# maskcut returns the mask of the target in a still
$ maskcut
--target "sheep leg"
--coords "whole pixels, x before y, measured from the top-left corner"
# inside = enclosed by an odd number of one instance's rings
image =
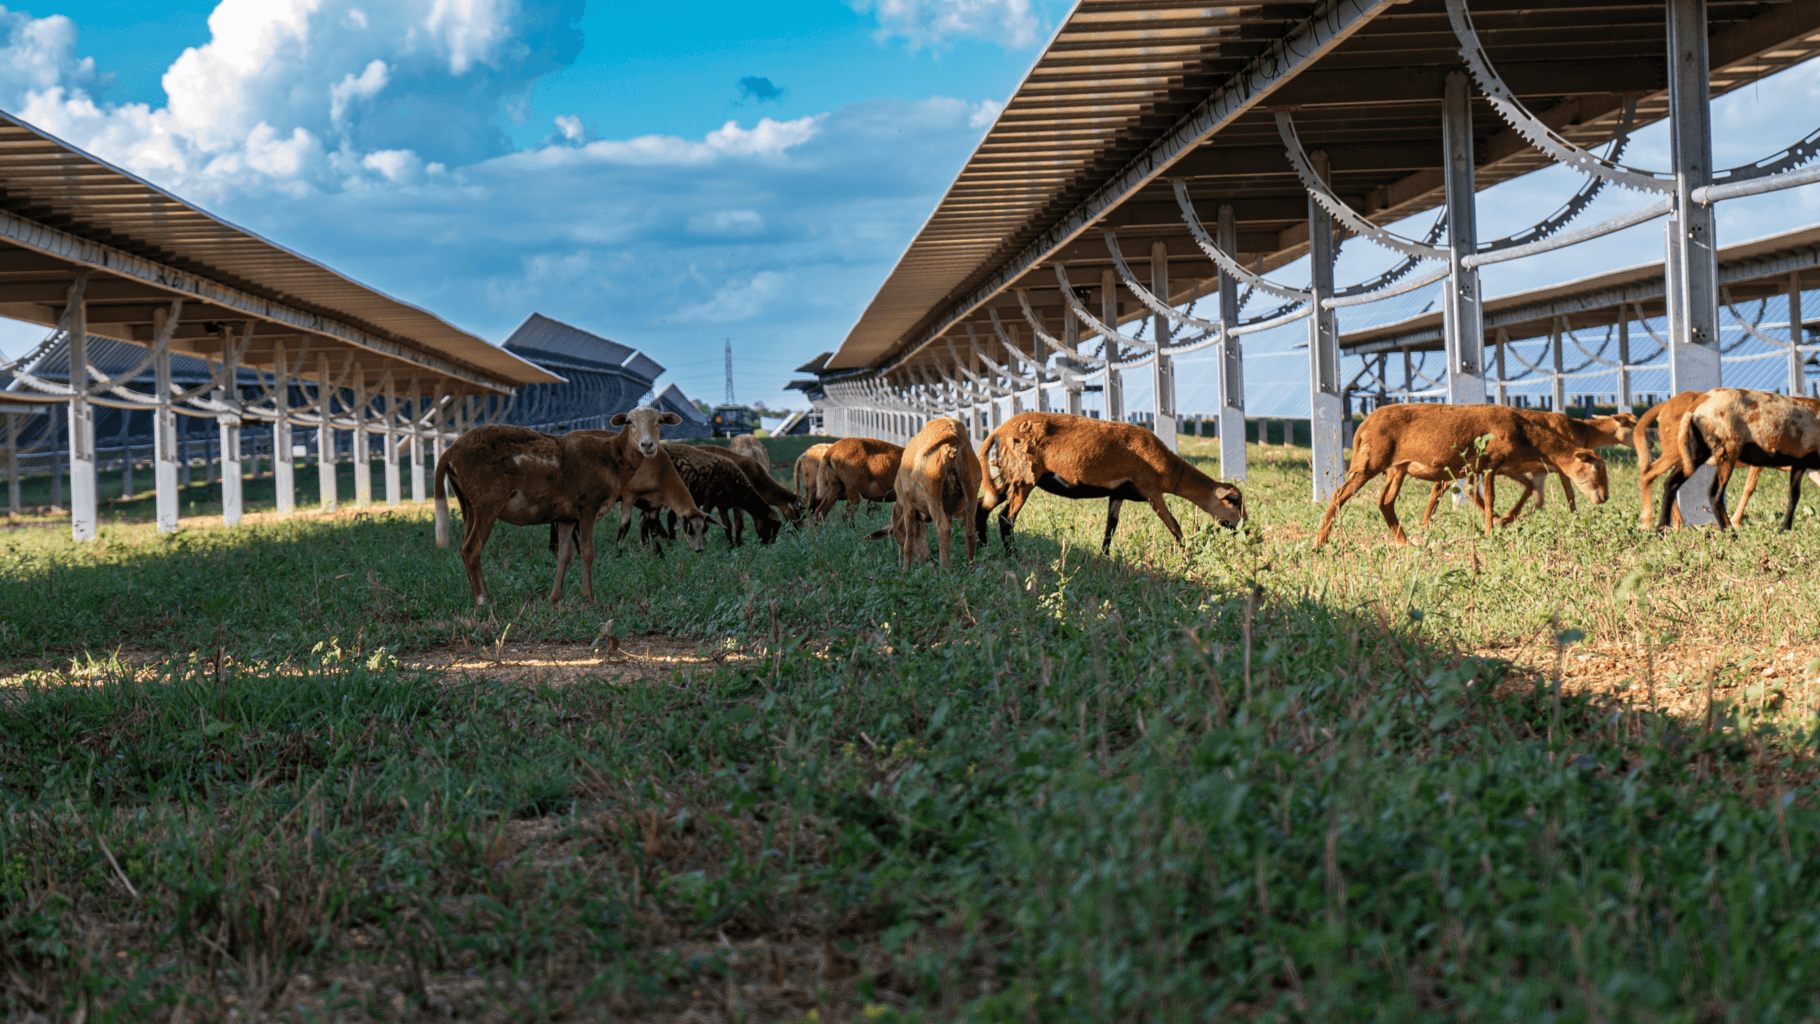
[[[1432,485],[1430,495],[1420,524],[1425,528],[1431,523],[1432,517],[1438,506],[1440,500],[1448,486],[1448,481],[1435,481]]]
[[[1577,512],[1576,498],[1573,485],[1564,473],[1556,470],[1565,496],[1565,500],[1570,512]],[[1546,474],[1542,482],[1546,484]]]
[[[497,518],[492,515],[478,514],[464,517],[464,535],[461,551],[461,556],[467,572],[472,592],[476,595],[476,606],[488,605],[490,599],[481,572],[481,553]]]
[[[938,500],[932,518],[936,534],[940,565],[945,569],[951,566],[952,520]],[[920,532],[923,528],[920,522],[916,522],[914,527]]]
[[[592,603],[594,599],[592,584],[592,574],[595,557],[594,538],[596,515],[593,511],[584,511],[582,518],[574,528],[578,536],[582,563],[582,573],[580,587],[584,601]]]
[[[1762,467],[1751,465],[1747,478],[1736,512],[1731,516],[1731,520],[1734,525],[1742,525],[1745,521],[1746,511],[1757,487]],[[1797,472],[1794,468],[1790,468],[1791,475]]]
[[[1671,513],[1675,508],[1675,502],[1679,491],[1687,479],[1677,464],[1669,469],[1664,484],[1663,503],[1656,526],[1658,530],[1666,530],[1670,523]]]
[[[1109,499],[1107,520],[1103,539],[1102,550],[1103,555],[1109,554],[1112,542],[1119,520],[1119,513],[1124,499],[1113,497]]]
[[[1493,528],[1495,512],[1495,481],[1498,474],[1495,469],[1489,469],[1482,475],[1485,489],[1485,532],[1488,536]],[[1529,483],[1525,478],[1524,485],[1529,488]]]
[[[1148,501],[1160,519],[1179,545],[1184,543],[1183,534],[1178,522],[1169,511],[1165,501],[1164,493],[1160,490],[1149,496]]]
[[[1509,525],[1520,513],[1522,508],[1532,494],[1536,496],[1538,511],[1542,508],[1541,494],[1543,490],[1536,485],[1532,477],[1519,473],[1511,478],[1526,488],[1511,510],[1501,518],[1501,525]],[[1488,500],[1486,508],[1489,515],[1494,510]],[[1546,474],[1541,474],[1543,484],[1546,485]],[[1487,480],[1492,474],[1488,474]]]
[[[1399,546],[1407,546],[1409,541],[1395,510],[1395,504],[1407,475],[1407,468],[1402,465],[1392,465],[1387,472],[1384,486],[1378,497],[1379,510],[1387,525],[1393,543]]]
[[[1666,451],[1640,473],[1642,500],[1642,506],[1639,523],[1640,528],[1648,528],[1654,511],[1653,504],[1652,483],[1656,478],[1672,471],[1678,464],[1678,455]],[[1674,509],[1675,522],[1679,523],[1678,509]]]
[[[1712,482],[1709,488],[1709,498],[1716,522],[1721,530],[1729,530],[1732,524],[1726,509],[1726,491],[1736,463],[1728,452],[1716,465]]]
[[[979,509],[979,500],[976,496],[967,508],[962,524],[962,531],[965,540],[968,564],[976,558],[977,543],[984,541],[983,516]],[[978,536],[976,539],[976,523]]]
[[[1011,538],[1016,518],[1032,491],[1030,485],[1018,484],[1008,485],[1009,498],[1000,510],[999,521],[1001,541],[1007,553],[1011,553],[1013,549]]]
[[[1799,501],[1803,474],[1801,468],[1797,465],[1789,468],[1790,480],[1789,498],[1781,529],[1784,533],[1791,530],[1796,511]],[[1753,466],[1753,475],[1756,470]]]
[[[1312,548],[1318,549],[1324,544],[1344,504],[1354,496],[1371,480],[1375,473],[1367,473],[1361,470],[1349,472],[1341,487],[1333,496],[1325,513]],[[1380,494],[1380,506],[1383,499]]]
[[[1527,475],[1527,488],[1523,497],[1527,498],[1532,491],[1535,495],[1537,512],[1545,510],[1545,490],[1547,471]],[[1568,498],[1571,502],[1571,493]],[[1510,522],[1507,518],[1506,523]]]
[[[553,524],[557,533],[558,541],[556,560],[555,580],[550,597],[551,603],[560,603],[565,575],[572,555],[571,535],[574,528],[573,524],[567,523]]]

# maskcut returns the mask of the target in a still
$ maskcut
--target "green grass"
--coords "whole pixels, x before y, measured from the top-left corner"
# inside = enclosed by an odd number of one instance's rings
[[[1020,520],[1016,555],[992,548],[967,569],[898,568],[895,549],[861,539],[883,510],[735,550],[604,553],[596,569],[597,605],[545,603],[551,563],[541,530],[497,530],[486,557],[498,615],[475,618],[455,552],[434,549],[425,512],[157,534],[115,525],[80,548],[54,530],[0,532],[0,657],[60,665],[0,694],[0,1012],[139,1019],[482,1018],[829,1020],[1816,1020],[1820,972],[1820,811],[1813,802],[1814,670],[1804,664],[1769,684],[1759,664],[1815,642],[1814,515],[1805,510],[1793,532],[1639,534],[1623,466],[1612,505],[1549,512],[1482,539],[1466,513],[1446,512],[1416,550],[1387,549],[1369,496],[1351,507],[1331,549],[1314,553],[1305,451],[1253,448],[1251,533],[1220,532],[1179,504],[1190,542],[1177,550],[1146,510],[1129,506],[1111,558],[1097,554],[1104,504],[1037,497]],[[615,636],[661,631],[744,652],[717,668],[634,682],[590,678],[555,687],[411,671],[398,663],[430,644],[505,651],[512,640],[594,642],[609,620]],[[1600,690],[1553,684],[1556,663],[1641,646],[1656,653],[1649,671]]]

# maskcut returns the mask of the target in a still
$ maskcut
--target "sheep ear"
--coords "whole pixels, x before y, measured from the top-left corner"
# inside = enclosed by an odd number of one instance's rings
[[[610,425],[617,426],[624,426],[628,421],[625,413],[620,413],[614,415],[609,421]]]
[[[667,412],[660,418],[660,423],[667,425],[676,425],[682,422],[680,415],[673,412]]]

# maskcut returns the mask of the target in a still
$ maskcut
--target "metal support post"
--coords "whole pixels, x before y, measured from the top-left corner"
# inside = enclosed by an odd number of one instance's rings
[[[1115,340],[1110,337],[1105,337],[1102,355],[1108,362],[1104,372],[1102,397],[1105,418],[1112,422],[1124,422],[1125,414],[1122,386],[1122,373],[1110,365],[1124,357]],[[1112,268],[1106,268],[1100,274],[1100,321],[1109,327],[1116,328],[1118,324],[1118,298],[1116,276]]]
[[[1064,328],[1063,343],[1067,353],[1066,357],[1078,365],[1079,361],[1079,322],[1069,309],[1066,300],[1062,299],[1062,315]],[[1064,378],[1064,412],[1071,415],[1082,416],[1082,385],[1079,376],[1071,376]]]
[[[418,380],[414,375],[407,400],[408,414],[410,477],[413,503],[421,503],[426,500],[423,433],[419,423],[422,412],[420,405],[420,392]]]
[[[1564,316],[1551,317],[1550,334],[1550,343],[1552,354],[1551,395],[1550,412],[1565,412],[1566,405],[1565,382],[1563,378],[1563,336],[1566,325]]]
[[[275,504],[278,513],[287,514],[295,511],[295,469],[292,425],[290,421],[290,382],[286,350],[282,340],[274,344],[274,388],[276,417],[272,426],[272,465],[275,488]]]
[[[130,440],[131,410],[121,409],[119,426],[117,436],[122,452],[122,499],[130,499],[133,495],[132,458]]]
[[[1790,341],[1788,375],[1788,395],[1793,396],[1803,395],[1805,389],[1805,376],[1802,353],[1799,348],[1803,340],[1802,298],[1798,271],[1789,273],[1787,294],[1789,335]]]
[[[21,515],[23,510],[22,505],[21,483],[18,464],[17,439],[19,427],[19,415],[9,411],[6,415],[6,438],[5,453],[7,469],[8,491],[8,510],[10,515]]]
[[[178,529],[180,506],[178,486],[180,449],[177,431],[177,415],[172,405],[172,372],[169,336],[172,326],[168,321],[169,313],[163,309],[156,309],[153,314],[155,334],[161,343],[154,357],[154,375],[157,404],[153,417],[154,453],[154,483],[156,494],[156,520],[158,533],[172,533]]]
[[[70,506],[73,538],[77,541],[91,540],[97,535],[98,505],[93,406],[89,402],[88,360],[86,355],[87,323],[85,293],[86,277],[80,277],[72,286],[67,330],[71,399],[68,404],[70,476]]]
[[[386,505],[397,506],[402,503],[402,486],[399,463],[399,455],[396,386],[388,373],[384,390],[385,412],[383,439],[384,451],[383,469]]]
[[[1448,74],[1445,81],[1443,132],[1445,155],[1445,190],[1451,273],[1444,291],[1447,377],[1447,401],[1452,404],[1480,404],[1485,401],[1486,389],[1482,363],[1484,334],[1480,284],[1477,270],[1462,266],[1462,259],[1476,251],[1475,170],[1472,131],[1470,82],[1464,72],[1456,70]]]
[[[1495,347],[1496,369],[1496,404],[1507,407],[1510,403],[1505,365],[1505,354],[1509,336],[1504,328],[1498,328]]]
[[[368,428],[371,396],[367,390],[364,367],[356,364],[353,374],[354,380],[352,448],[351,453],[354,472],[355,502],[357,506],[366,507],[372,506],[371,437]]]
[[[221,489],[224,526],[235,526],[241,521],[243,510],[241,432],[242,422],[240,414],[241,405],[237,383],[238,366],[235,361],[234,340],[231,331],[223,330],[221,337],[224,381],[227,387],[216,389],[216,401],[226,406],[226,411],[218,414],[221,448]]]
[[[64,472],[61,459],[65,449],[65,440],[64,435],[66,418],[52,413],[48,415],[51,444],[50,456],[51,468],[49,503],[53,510],[61,511],[65,503],[64,494]]]
[[[1313,310],[1309,330],[1311,461],[1314,501],[1327,502],[1343,480],[1341,423],[1342,411],[1337,315],[1321,303],[1333,293],[1334,257],[1333,233],[1330,215],[1310,197],[1307,204],[1310,234],[1311,277],[1310,300]],[[1324,181],[1327,177],[1327,159],[1324,151],[1313,154],[1316,172]]]
[[[1631,411],[1633,403],[1631,389],[1629,318],[1629,308],[1627,303],[1620,303],[1618,314],[1618,359],[1616,404],[1618,413]]]
[[[1671,322],[1670,367],[1674,391],[1707,390],[1721,385],[1714,208],[1694,202],[1691,193],[1711,182],[1712,160],[1709,70],[1705,0],[1668,0],[1669,114],[1672,158],[1676,177],[1675,210],[1670,229],[1667,256],[1675,272],[1669,304],[1681,313],[1680,331]]]
[[[332,399],[331,391],[332,381],[327,353],[319,353],[317,401],[318,426],[316,437],[320,508],[326,512],[334,512],[338,505],[336,461],[336,444],[333,430],[330,424]]]
[[[1178,423],[1176,413],[1176,391],[1172,357],[1165,350],[1171,338],[1171,324],[1165,316],[1157,315],[1153,323],[1152,340],[1159,348],[1152,358],[1152,375],[1154,417],[1153,432],[1171,452],[1178,450]],[[1168,275],[1167,248],[1163,240],[1153,240],[1150,257],[1152,292],[1163,302],[1169,302],[1170,286]]]
[[[1243,482],[1247,476],[1245,405],[1241,337],[1232,333],[1238,323],[1238,292],[1236,279],[1222,272],[1218,283],[1219,309],[1222,338],[1218,345],[1218,381],[1219,401],[1216,430],[1220,443],[1220,474],[1226,481]],[[1228,255],[1237,258],[1236,222],[1234,208],[1229,204],[1221,204],[1218,213],[1216,245]]]

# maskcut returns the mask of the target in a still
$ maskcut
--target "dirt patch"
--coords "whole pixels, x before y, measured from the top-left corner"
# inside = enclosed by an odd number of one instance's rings
[[[753,661],[753,657],[724,641],[693,640],[654,633],[601,641],[597,644],[566,642],[507,642],[500,645],[446,644],[400,657],[404,667],[449,674],[460,678],[475,677],[548,685],[568,685],[584,679],[602,679],[620,684],[668,679],[678,671],[686,675],[711,670],[724,663]]]
[[[1759,710],[1773,718],[1807,716],[1820,698],[1820,679],[1807,667],[1820,657],[1820,643],[1801,643],[1756,651],[1693,641],[1659,645],[1647,651],[1635,643],[1575,643],[1561,652],[1562,693],[1594,696],[1615,702],[1647,706],[1652,698],[1663,712],[1683,718],[1705,715],[1708,680],[1712,679],[1712,699]],[[1543,639],[1512,644],[1497,645],[1473,651],[1473,655],[1508,660],[1519,666],[1514,682],[1527,687],[1536,679],[1553,678],[1557,651]]]

